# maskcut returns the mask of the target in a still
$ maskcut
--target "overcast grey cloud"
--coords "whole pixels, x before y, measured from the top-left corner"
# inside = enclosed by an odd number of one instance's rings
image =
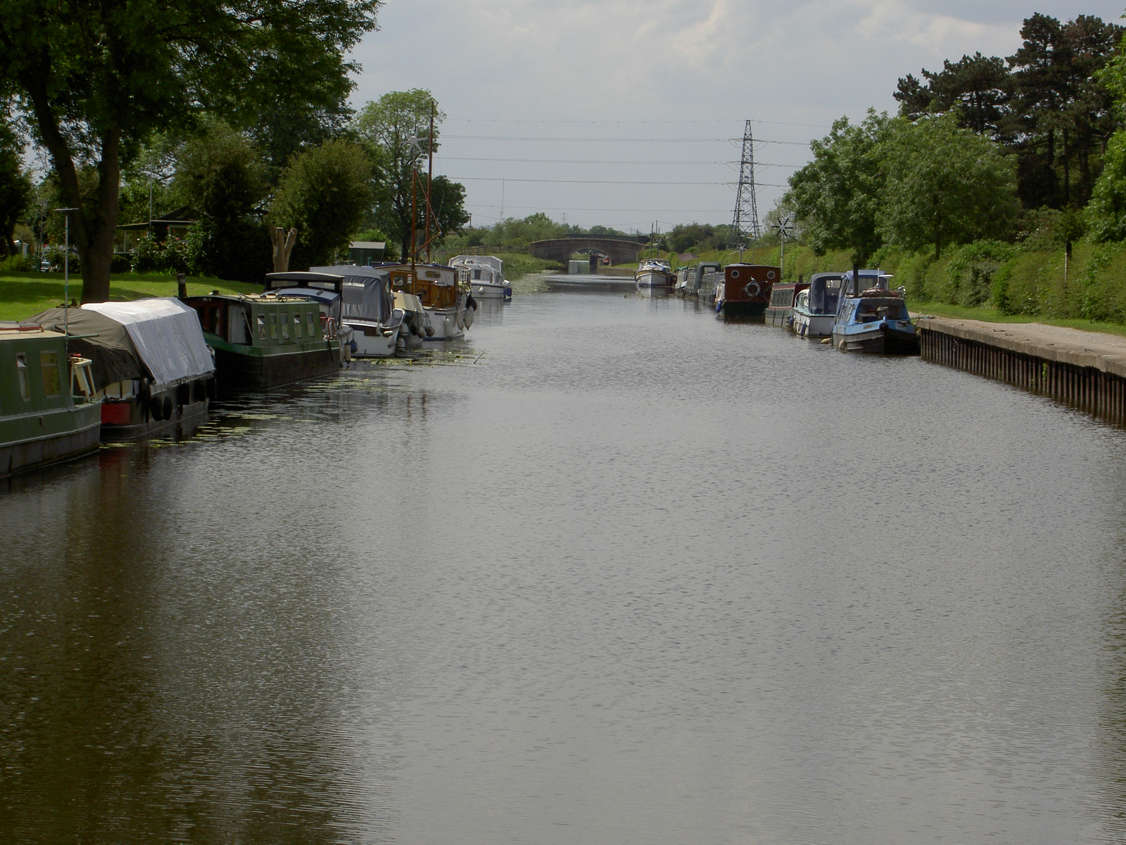
[[[809,160],[809,141],[826,136],[836,118],[862,119],[869,107],[894,113],[897,78],[975,53],[1008,57],[1019,47],[1021,21],[1039,11],[1067,22],[1084,13],[1122,24],[1123,5],[1105,0],[1080,8],[1055,0],[1034,8],[1010,2],[946,2],[942,7],[920,0],[824,0],[769,4],[739,0],[606,0],[562,3],[543,0],[388,0],[380,15],[380,30],[366,36],[351,57],[363,66],[352,102],[357,108],[389,91],[424,88],[433,92],[446,116],[434,170],[464,184],[475,226],[542,211],[557,220],[646,232],[688,222],[727,223],[732,219],[745,121],[752,121],[757,202],[760,219],[778,202],[790,174]]]

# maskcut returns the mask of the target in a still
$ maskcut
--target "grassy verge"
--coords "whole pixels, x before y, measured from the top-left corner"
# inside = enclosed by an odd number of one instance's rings
[[[0,320],[22,320],[49,308],[63,304],[67,296],[74,301],[81,301],[82,291],[81,279],[71,276],[68,284],[61,273],[8,273],[0,275]],[[124,274],[112,277],[109,297],[114,300],[128,300],[154,296],[176,296],[178,283],[166,275]],[[244,293],[260,290],[260,286],[227,281],[208,277],[188,277],[187,284],[189,296],[203,294],[216,290],[226,293]]]
[[[1122,325],[1077,318],[1054,318],[1025,315],[1008,315],[994,308],[982,306],[972,307],[925,301],[913,301],[908,294],[908,307],[912,316],[929,315],[960,319],[999,323],[1036,323],[1073,328],[1085,331],[1107,333],[1126,336],[1126,326]]]

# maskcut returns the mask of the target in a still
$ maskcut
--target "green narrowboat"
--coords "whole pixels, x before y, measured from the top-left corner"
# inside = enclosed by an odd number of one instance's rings
[[[100,402],[95,400],[89,360],[68,354],[67,339],[63,333],[45,330],[38,325],[0,322],[0,477],[6,477],[85,455],[97,450],[100,438]]]
[[[215,293],[184,298],[184,302],[198,313],[205,340],[215,353],[216,385],[219,394],[227,396],[246,391],[263,391],[337,372],[341,366],[341,349],[335,321],[323,313],[317,301],[265,292],[260,294],[228,295]]]

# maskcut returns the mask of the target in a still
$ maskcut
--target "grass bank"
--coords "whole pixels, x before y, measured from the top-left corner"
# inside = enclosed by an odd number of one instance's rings
[[[63,304],[67,296],[76,303],[82,300],[82,279],[71,276],[68,284],[62,273],[0,273],[0,320],[22,320],[49,308]],[[119,274],[111,278],[110,299],[120,301],[156,296],[176,296],[178,283],[164,274]],[[189,296],[203,294],[216,290],[226,293],[243,293],[261,290],[260,286],[229,281],[208,277],[188,277],[187,284]]]

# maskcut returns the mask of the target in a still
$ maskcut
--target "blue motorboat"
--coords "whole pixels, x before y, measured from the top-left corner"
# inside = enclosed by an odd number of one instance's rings
[[[919,354],[919,343],[915,327],[911,321],[903,295],[903,289],[888,289],[891,275],[875,270],[861,270],[856,272],[850,271],[842,274],[841,294],[837,315],[832,332],[832,343],[842,351],[855,351],[894,354]]]

